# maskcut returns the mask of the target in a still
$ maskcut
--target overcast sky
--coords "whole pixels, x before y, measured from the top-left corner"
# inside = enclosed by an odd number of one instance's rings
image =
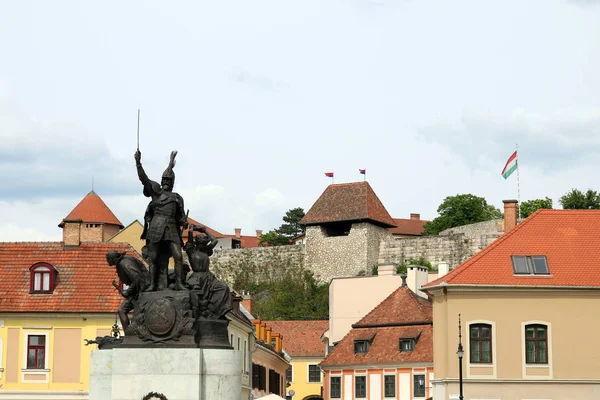
[[[18,1],[0,1],[0,241],[60,240],[62,232],[57,225],[91,189],[93,176],[95,189],[124,225],[142,217],[148,199],[143,196],[134,165],[137,108],[141,108],[140,149],[148,176],[159,181],[172,150],[178,150],[175,190],[184,197],[190,216],[225,234],[241,227],[243,235],[278,227],[286,210],[301,206],[307,211],[330,182],[323,172],[334,171],[336,183],[363,180],[357,169],[366,168],[368,180],[392,216],[405,219],[413,212],[432,220],[444,196],[473,192],[501,209],[503,199],[516,198],[517,174],[505,181],[499,173],[519,142],[521,200],[550,196],[558,209],[558,198],[572,188],[600,188],[600,2],[591,0],[505,0],[501,1],[393,0],[353,0],[101,1]]]

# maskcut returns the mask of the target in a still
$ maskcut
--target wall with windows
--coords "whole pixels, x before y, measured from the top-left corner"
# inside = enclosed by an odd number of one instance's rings
[[[87,392],[89,385],[89,375],[90,353],[98,347],[94,346],[84,346],[84,339],[94,339],[98,336],[108,335],[114,322],[114,315],[88,314],[63,314],[34,316],[26,314],[0,315],[0,369],[4,369],[0,376],[0,400],[7,391],[18,391],[24,394],[41,392],[33,396],[42,399],[63,398],[70,393],[79,394]]]
[[[599,385],[600,375],[596,360],[600,359],[600,349],[592,345],[585,345],[583,341],[573,342],[575,329],[581,332],[594,332],[600,328],[600,319],[594,317],[595,311],[600,305],[600,292],[587,290],[514,288],[488,289],[484,291],[471,290],[451,291],[434,295],[434,364],[436,371],[436,385],[443,387],[436,395],[446,398],[455,389],[442,380],[458,378],[458,362],[456,354],[458,339],[458,314],[461,313],[464,351],[463,372],[470,395],[477,395],[483,398],[492,391],[471,392],[471,383],[478,383],[477,387],[485,387],[484,381],[493,385],[494,380],[525,382],[536,387],[529,392],[537,394],[532,398],[564,398],[556,395],[554,388],[565,385],[583,390],[585,385]],[[561,385],[547,385],[548,381],[561,381]],[[502,388],[511,393],[511,385],[503,384]],[[514,398],[503,394],[502,399]]]
[[[382,368],[331,370],[325,370],[324,387],[324,399],[332,399],[353,400],[358,399],[373,400],[380,399],[401,400],[424,399],[430,397],[430,382],[433,377],[433,367],[408,367],[395,368]]]
[[[292,389],[295,394],[292,400],[302,400],[309,396],[321,396],[321,388],[323,384],[323,374],[318,364],[322,361],[324,357],[293,357],[291,361],[291,376],[290,385],[285,391],[289,393]]]

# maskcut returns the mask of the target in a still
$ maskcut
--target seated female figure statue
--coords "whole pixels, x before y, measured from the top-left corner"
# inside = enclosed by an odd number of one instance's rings
[[[213,254],[213,249],[216,245],[218,241],[202,226],[197,227],[192,225],[188,231],[188,240],[184,248],[187,254],[190,265],[193,272],[187,279],[187,284],[191,290],[198,291],[200,308],[204,317],[221,318],[225,318],[225,314],[232,310],[232,301],[230,289],[227,285],[220,281],[210,272],[209,267],[210,261],[209,257]],[[193,238],[194,231],[204,233]]]

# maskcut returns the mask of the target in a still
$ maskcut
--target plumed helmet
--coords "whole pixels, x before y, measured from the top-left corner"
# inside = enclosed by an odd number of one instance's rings
[[[165,179],[165,178],[170,179],[174,181],[175,179],[175,175],[173,169],[175,165],[175,156],[177,155],[177,151],[172,151],[170,156],[170,160],[169,164],[167,168],[163,173],[162,178]]]

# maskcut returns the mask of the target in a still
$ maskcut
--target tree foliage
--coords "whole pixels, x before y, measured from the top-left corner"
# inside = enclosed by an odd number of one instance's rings
[[[277,229],[274,229],[276,233],[284,236],[291,239],[301,235],[305,233],[305,227],[299,224],[299,222],[305,215],[303,208],[299,207],[288,210],[283,218],[284,223]]]
[[[436,235],[443,230],[468,224],[502,218],[502,212],[492,205],[488,204],[484,198],[476,196],[472,194],[458,194],[458,195],[446,197],[437,210],[439,216],[424,225],[424,234],[429,235]]]
[[[274,246],[289,245],[290,243],[289,238],[274,231],[269,231],[269,232],[261,235],[259,239],[259,245],[264,246]]]
[[[573,189],[561,197],[560,196],[559,202],[564,209],[600,209],[600,195],[595,191],[590,189],[585,193],[577,189]]]
[[[433,268],[432,263],[427,260],[424,256],[420,256],[419,258],[414,258],[396,265],[396,273],[399,274],[403,273],[407,273],[407,266],[410,265],[416,265],[423,266],[428,268],[428,271],[432,271]]]
[[[543,199],[535,199],[522,202],[520,206],[520,214],[522,218],[526,218],[534,212],[540,209],[552,209],[553,203],[552,199],[546,197]]]

